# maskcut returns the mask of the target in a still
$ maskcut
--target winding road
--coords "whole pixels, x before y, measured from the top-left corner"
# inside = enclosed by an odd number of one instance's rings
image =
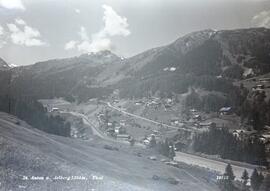
[[[202,157],[194,155],[181,152],[176,152],[175,162],[176,161],[181,162],[192,165],[196,165],[202,167],[221,173],[224,173],[224,171],[228,163],[212,159],[209,159]],[[84,121],[84,123],[91,127],[93,134],[105,140],[110,141],[116,142],[120,142],[116,140],[109,137],[99,130],[98,126],[89,120],[89,119],[86,115],[76,112],[62,112],[65,113],[69,113],[78,117],[81,117]],[[166,127],[173,128],[177,128],[178,130],[178,127],[173,126],[165,124],[149,119],[127,112],[116,107],[111,104],[112,103],[106,102],[102,102],[112,109],[116,110],[124,114],[132,117],[150,122],[154,124],[161,125],[161,124]],[[253,169],[257,167],[258,166],[253,165],[245,164],[242,166],[237,165],[233,164],[232,167],[237,180],[241,180],[241,177],[244,170],[245,170],[249,171],[248,172],[250,176],[253,170]],[[187,129],[182,128],[182,129],[187,130]]]

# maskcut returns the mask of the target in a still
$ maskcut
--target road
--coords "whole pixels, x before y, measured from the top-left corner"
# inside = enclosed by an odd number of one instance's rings
[[[18,159],[18,164],[9,167],[13,169],[11,172],[15,174],[21,174],[31,176],[36,174],[38,168],[38,175],[48,174],[52,177],[57,176],[75,175],[83,175],[88,177],[96,174],[104,176],[104,181],[99,184],[93,182],[81,182],[77,183],[73,182],[66,183],[66,182],[57,181],[52,184],[53,188],[56,186],[55,190],[90,190],[85,187],[90,186],[96,190],[110,190],[114,191],[119,190],[141,191],[160,190],[183,191],[193,191],[197,190],[206,191],[218,191],[216,186],[205,182],[202,178],[195,173],[181,169],[170,167],[166,165],[161,165],[160,162],[150,160],[144,157],[138,157],[134,155],[129,146],[121,146],[120,151],[114,151],[103,149],[103,142],[91,142],[57,136],[48,134],[33,128],[26,128],[23,123],[17,124],[17,119],[13,120],[6,114],[0,113],[0,140],[6,145],[8,143],[7,150],[0,150],[5,153],[10,151],[12,145],[15,149],[16,154],[6,154],[2,156],[9,157],[7,161],[12,158],[16,163]],[[43,181],[39,182],[23,182],[18,180],[14,182],[10,181],[6,183],[14,186],[12,190],[17,190],[19,185],[25,185],[29,191],[40,190],[47,190],[48,183]],[[168,184],[167,177],[173,177],[181,182],[177,185]],[[159,175],[163,179],[155,182],[152,178],[153,175]],[[40,162],[34,165],[42,165],[33,167],[32,163],[37,160]],[[54,170],[56,164],[58,169]],[[18,158],[13,158],[15,156]]]
[[[201,157],[194,155],[188,154],[181,152],[177,152],[176,155],[175,160],[177,161],[187,163],[185,164],[197,165],[201,167],[209,168],[210,169],[217,172],[224,173],[224,171],[227,165],[227,163],[215,160],[208,159],[203,157]],[[236,178],[240,180],[243,172],[246,168],[250,176],[255,166],[253,168],[252,165],[247,165],[251,167],[244,167],[236,165],[232,165]],[[112,105],[108,101],[107,105],[111,108],[116,110],[124,114],[140,119],[156,124],[160,125],[162,123],[136,115],[122,110]],[[170,125],[164,124],[161,125],[166,126],[172,128],[179,128]],[[182,128],[182,129],[187,130],[187,129]]]
[[[176,152],[176,155],[175,160],[181,162],[183,162],[187,164],[196,165],[202,167],[207,168],[211,170],[216,171],[220,173],[224,173],[225,168],[227,165],[227,163],[219,161],[198,156],[181,152]],[[100,131],[98,127],[89,120],[88,117],[80,113],[74,112],[67,112],[69,113],[77,116],[83,118],[85,123],[89,125],[92,129],[93,130],[93,134],[96,135],[105,140],[111,141],[118,142],[117,140],[110,138]],[[159,125],[162,123],[153,120],[142,117],[122,110],[112,105],[109,102],[105,104],[107,105],[107,106],[124,114],[129,116],[147,121],[155,124]],[[251,167],[245,167],[237,165],[232,165],[234,173],[236,177],[236,179],[241,179],[241,176],[244,170],[246,169],[250,175],[255,167],[252,167],[252,165],[247,165]],[[164,124],[161,125],[166,126],[172,128],[179,128],[170,125]]]
[[[103,132],[100,130],[98,124],[94,124],[92,121],[91,122],[87,116],[81,113],[75,112],[60,111],[60,113],[68,113],[83,119],[83,123],[90,127],[92,131],[93,135],[94,135],[104,140],[111,142],[119,143],[124,144],[131,144],[127,141],[124,141],[118,140],[108,136]],[[144,147],[144,145],[136,141],[135,146]]]
[[[110,104],[112,103],[107,102],[107,104],[106,102],[107,106],[124,114],[135,118],[150,122],[151,123],[158,125],[161,125],[165,127],[176,129],[181,129],[187,131],[192,131],[192,130],[184,128],[173,126],[159,122],[153,120],[137,115],[124,111],[112,105]]]
[[[103,132],[101,132],[97,126],[97,125],[90,121],[86,115],[76,112],[60,112],[63,113],[69,113],[73,115],[83,119],[85,121],[83,121],[86,125],[90,126],[92,131],[93,135],[95,135],[103,139],[107,139],[108,137],[106,135],[105,136]]]
[[[88,117],[83,114],[76,112],[66,112],[65,113],[69,113],[78,117],[80,117],[85,121],[83,122],[90,126],[93,132],[93,135],[95,135],[107,141],[111,141],[121,143],[123,143],[123,141],[118,141],[109,137],[105,135],[101,132],[100,132],[99,128],[88,119]],[[199,182],[205,186],[207,186],[200,180],[185,170],[183,168],[182,171],[193,179],[194,181]],[[131,114],[127,112],[124,112],[134,117],[141,117]],[[140,144],[138,144],[138,146],[143,146]],[[158,123],[158,122],[153,121],[153,122]],[[184,155],[184,153],[180,153],[183,155]],[[117,109],[118,111],[118,108],[114,108]],[[187,161],[190,160],[189,158]],[[185,162],[185,163],[190,164],[186,162]],[[185,161],[180,161],[182,162],[183,162]],[[123,112],[125,111],[120,111]],[[148,118],[147,120],[149,120]],[[150,121],[152,121],[151,119]],[[125,143],[127,143],[126,141]],[[193,156],[192,154],[191,156]],[[204,159],[203,157],[202,159]],[[177,160],[179,161],[181,160]]]
[[[187,163],[185,164],[197,165],[201,167],[208,168],[214,171],[216,171],[220,173],[224,173],[227,163],[215,160],[209,159],[202,157],[197,156],[181,152],[176,152],[176,155],[175,160],[177,161]],[[251,167],[252,165],[249,167],[243,167],[235,165],[232,165],[233,170],[234,174],[236,177],[236,179],[241,180],[241,177],[244,170],[247,170],[250,176],[252,173],[254,168]]]

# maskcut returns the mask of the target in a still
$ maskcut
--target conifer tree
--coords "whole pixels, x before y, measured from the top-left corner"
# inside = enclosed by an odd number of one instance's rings
[[[242,187],[244,191],[247,190],[247,185],[249,178],[248,172],[245,170],[244,170],[241,178],[242,180]]]
[[[225,171],[225,175],[229,177],[227,178],[231,181],[233,181],[235,178],[232,167],[229,163],[226,167]]]
[[[258,191],[262,183],[262,177],[260,177],[260,175],[258,173],[257,169],[254,169],[254,170],[250,178],[251,180],[251,186],[254,191]]]
[[[233,171],[233,170],[230,164],[229,163],[226,167],[225,172],[223,176],[223,180],[222,178],[220,186],[222,191],[233,191],[235,189],[233,183],[233,181],[235,178]]]
[[[263,177],[263,178],[261,178],[262,181],[264,179],[264,181],[263,182],[262,187],[262,191],[270,191],[270,175],[268,174],[265,179],[262,174],[259,175]]]

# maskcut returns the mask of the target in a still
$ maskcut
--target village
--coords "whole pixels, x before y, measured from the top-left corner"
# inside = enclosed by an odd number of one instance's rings
[[[105,135],[119,141],[124,141],[129,142],[131,145],[137,142],[149,147],[152,140],[158,142],[167,139],[173,140],[175,145],[175,150],[184,151],[189,151],[194,137],[196,134],[208,131],[213,128],[227,128],[238,140],[248,140],[246,139],[258,140],[265,145],[266,152],[269,157],[270,151],[270,127],[266,125],[262,131],[258,132],[252,128],[252,126],[245,123],[242,123],[240,117],[236,115],[233,108],[229,106],[220,108],[218,112],[214,112],[208,113],[192,109],[187,110],[183,108],[179,96],[175,95],[170,98],[162,98],[154,96],[146,97],[141,99],[125,100],[119,98],[117,91],[115,91],[113,95],[108,100],[101,100],[93,99],[88,102],[89,106],[84,106],[78,111],[89,116],[90,118],[95,120],[98,127]],[[91,113],[87,108],[92,108],[97,107],[98,109]]]
[[[146,153],[141,151],[134,153],[137,157],[143,157],[156,162],[161,162],[167,165],[173,166],[178,168],[180,163],[194,165],[207,170],[214,174],[223,172],[227,163],[235,164],[234,169],[237,176],[240,179],[244,169],[247,169],[250,174],[256,168],[263,172],[269,167],[246,163],[242,161],[226,160],[218,155],[210,155],[195,151],[193,147],[195,138],[199,135],[214,129],[226,129],[238,140],[242,142],[249,141],[256,142],[258,141],[263,144],[267,155],[268,165],[270,161],[270,127],[266,126],[259,132],[253,129],[252,125],[243,122],[230,105],[221,108],[216,112],[204,112],[194,108],[185,108],[183,102],[184,99],[182,95],[173,95],[169,97],[150,96],[141,98],[131,99],[120,99],[117,89],[109,98],[103,99],[91,99],[82,104],[70,103],[63,99],[49,100],[42,100],[43,105],[46,107],[50,114],[65,116],[72,125],[71,137],[78,139],[88,140],[93,133],[103,139],[117,143],[138,147],[144,149]],[[169,155],[160,158],[161,153],[155,153],[153,148],[163,142],[168,140],[169,146]],[[119,151],[119,148],[106,144],[103,149],[115,151]],[[153,178],[158,180],[158,176]],[[88,130],[90,126],[92,130]]]
[[[50,100],[39,100],[47,109],[50,115],[60,115],[71,123],[71,137],[77,139],[92,140],[93,135],[98,137],[105,141],[103,148],[114,152],[118,152],[122,149],[113,144],[129,146],[131,153],[137,157],[144,158],[159,164],[160,163],[177,168],[187,165],[209,174],[207,180],[213,183],[217,183],[217,177],[223,173],[227,164],[232,164],[236,179],[240,180],[245,169],[251,175],[255,169],[266,175],[269,167],[259,161],[255,163],[236,159],[223,158],[222,155],[205,153],[194,149],[194,144],[198,135],[204,134],[213,130],[225,129],[240,143],[250,142],[262,145],[265,150],[268,165],[270,161],[270,127],[266,125],[261,131],[254,130],[253,126],[246,121],[242,121],[240,116],[238,116],[235,109],[229,105],[219,108],[217,112],[207,112],[194,108],[186,108],[184,102],[186,95],[174,94],[170,96],[161,97],[157,95],[153,95],[141,98],[126,99],[120,98],[118,89],[111,96],[104,99],[93,98],[83,103],[69,102],[61,98]],[[160,175],[156,174],[151,178],[156,181],[160,181]],[[171,179],[170,184],[179,184],[177,180]],[[167,144],[164,150],[159,150]],[[260,91],[264,86],[256,89]],[[207,148],[211,146],[212,141]],[[253,150],[257,148],[252,146]],[[240,148],[244,145],[239,145]]]
[[[153,96],[130,100],[121,100],[116,90],[113,95],[107,100],[102,100],[92,99],[82,106],[72,107],[80,113],[84,114],[97,124],[98,128],[107,136],[120,141],[124,141],[132,143],[138,142],[148,147],[153,138],[156,142],[167,139],[174,140],[175,148],[176,150],[187,151],[192,143],[195,134],[207,131],[212,128],[228,128],[229,130],[237,139],[242,140],[250,139],[259,140],[264,144],[268,155],[270,154],[270,126],[265,126],[263,130],[259,133],[255,130],[253,130],[252,126],[241,122],[240,117],[235,114],[233,108],[229,106],[220,108],[218,112],[204,113],[193,108],[187,110],[182,107],[181,100],[176,94],[170,98],[161,98]],[[64,104],[64,105],[49,108],[49,112],[72,111],[71,107]],[[85,131],[80,125],[80,129],[75,129],[73,132],[75,138],[86,138]],[[83,122],[78,121],[76,126],[77,126]],[[84,132],[83,136],[78,132]]]

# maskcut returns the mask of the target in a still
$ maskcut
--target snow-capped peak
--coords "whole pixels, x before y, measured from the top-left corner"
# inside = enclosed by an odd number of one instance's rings
[[[10,64],[7,65],[11,68],[19,67],[18,66],[18,65],[10,63]]]

